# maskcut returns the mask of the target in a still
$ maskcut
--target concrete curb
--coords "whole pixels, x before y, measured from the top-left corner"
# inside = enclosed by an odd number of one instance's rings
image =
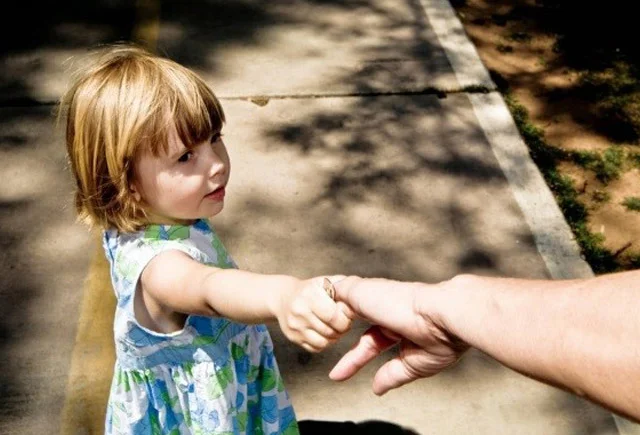
[[[420,3],[452,67],[461,89],[472,86],[481,86],[491,90],[496,90],[497,88],[484,65],[481,61],[474,46],[468,38],[464,29],[455,12],[447,0],[421,0]]]
[[[534,236],[537,247],[553,279],[587,278],[595,276],[589,265],[581,258],[579,248],[551,192],[537,167],[530,157],[528,149],[521,137],[500,92],[491,92],[487,94],[467,94],[472,106],[487,139],[509,183],[515,198]],[[467,36],[453,9],[447,0],[421,0],[424,9],[459,81],[471,85],[486,84],[487,80],[491,81],[489,73],[479,57],[475,48]],[[492,81],[488,88],[496,89]]]
[[[496,92],[486,94],[473,94],[469,96],[472,106],[487,139],[509,183],[516,200],[534,237],[537,248],[552,278],[559,279],[589,278],[594,275],[588,263],[580,257],[580,250],[566,221],[550,190],[528,152],[528,148],[521,138],[509,111],[500,94]]]
[[[552,279],[589,278],[595,276],[587,262],[581,257],[579,248],[568,225],[551,192],[534,162],[533,162],[502,97],[497,91],[486,94],[470,94],[469,98],[484,133],[509,183],[515,198],[535,239],[536,246],[547,268]],[[421,4],[450,62],[456,76],[462,87],[477,85],[484,86],[495,91],[496,87],[492,81],[474,46],[467,36],[453,8],[447,0],[421,0]],[[612,413],[619,434],[624,435],[640,434],[640,426]]]

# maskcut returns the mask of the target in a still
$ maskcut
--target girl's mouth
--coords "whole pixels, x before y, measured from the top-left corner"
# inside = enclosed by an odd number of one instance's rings
[[[226,193],[225,188],[225,186],[221,186],[213,191],[206,195],[205,198],[216,201],[222,201],[224,198]]]

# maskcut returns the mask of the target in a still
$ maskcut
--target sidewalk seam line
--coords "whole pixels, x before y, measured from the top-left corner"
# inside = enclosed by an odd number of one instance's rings
[[[448,95],[455,95],[464,93],[469,94],[485,94],[494,91],[494,88],[480,85],[470,85],[466,87],[447,89],[442,89],[431,87],[419,90],[397,91],[380,91],[344,93],[304,94],[280,94],[232,95],[228,96],[222,95],[217,96],[219,100],[244,100],[249,101],[262,99],[266,100],[305,99],[340,98],[353,98],[370,97],[393,96],[434,95],[444,98]],[[42,101],[30,100],[22,102],[9,100],[5,102],[0,101],[0,108],[4,109],[19,108],[31,108],[57,106],[59,101]]]
[[[222,100],[240,100],[263,99],[310,99],[333,98],[352,98],[369,97],[392,96],[430,95],[444,96],[449,95],[454,95],[462,93],[487,93],[492,91],[493,89],[480,86],[470,86],[466,88],[440,89],[431,87],[420,90],[396,91],[380,91],[344,93],[302,94],[293,94],[289,95],[279,94],[269,95],[271,94],[258,95],[236,96],[219,96],[218,98]]]

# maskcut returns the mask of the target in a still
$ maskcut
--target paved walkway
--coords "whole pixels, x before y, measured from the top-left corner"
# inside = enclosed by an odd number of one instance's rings
[[[229,121],[224,131],[233,164],[227,207],[214,223],[240,266],[257,272],[288,273],[303,277],[320,274],[343,273],[435,282],[463,272],[524,277],[587,277],[591,272],[579,256],[555,204],[523,147],[499,95],[490,80],[445,0],[310,0],[189,2],[144,0],[134,10],[121,2],[104,0],[96,5],[70,4],[67,11],[39,4],[42,15],[32,19],[36,32],[17,39],[2,56],[7,76],[2,76],[0,158],[0,233],[2,274],[0,324],[2,407],[0,411],[0,433],[100,433],[113,360],[110,332],[113,303],[105,262],[92,234],[74,221],[70,203],[72,187],[66,172],[61,130],[53,130],[50,113],[68,78],[63,61],[98,43],[139,36],[161,51],[201,73],[221,98]],[[361,433],[614,434],[619,431],[611,414],[592,404],[509,371],[477,351],[469,353],[458,366],[434,378],[418,382],[378,399],[369,390],[375,364],[354,379],[338,385],[327,380],[328,371],[365,327],[360,323],[346,339],[325,353],[311,356],[284,341],[276,328],[272,328],[280,363],[297,411],[310,433]],[[24,17],[33,5],[27,2]]]

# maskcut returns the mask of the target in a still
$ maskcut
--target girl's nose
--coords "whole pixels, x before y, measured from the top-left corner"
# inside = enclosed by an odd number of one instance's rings
[[[221,156],[220,156],[213,150],[211,146],[207,146],[206,157],[205,161],[208,166],[209,170],[209,176],[213,177],[219,174],[224,171],[225,167],[225,163]]]

